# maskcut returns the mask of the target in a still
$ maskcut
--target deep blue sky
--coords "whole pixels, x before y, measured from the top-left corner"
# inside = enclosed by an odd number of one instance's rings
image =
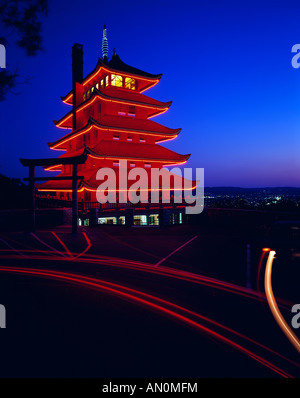
[[[300,70],[291,67],[292,46],[300,42],[300,1],[201,1],[172,1],[168,0],[152,1],[106,1],[50,0],[50,10],[47,18],[43,18],[44,51],[34,58],[29,58],[14,45],[14,35],[8,37],[10,43],[7,47],[7,67],[13,71],[17,65],[22,76],[31,76],[31,84],[18,87],[15,91],[21,91],[20,95],[9,95],[6,101],[0,104],[1,132],[0,173],[15,177],[23,177],[28,173],[19,163],[19,157],[41,157],[58,156],[58,152],[49,150],[47,143],[55,140],[67,131],[55,127],[52,121],[64,115],[71,108],[61,102],[60,97],[71,89],[71,48],[75,41],[84,45],[84,75],[94,68],[101,53],[102,25],[107,24],[110,56],[113,48],[125,63],[152,73],[164,73],[160,83],[145,94],[163,101],[174,101],[169,111],[153,120],[173,128],[181,127],[182,131],[177,140],[163,144],[176,152],[193,154],[186,166],[205,168],[205,186],[234,186],[251,187],[274,186],[300,186]]]

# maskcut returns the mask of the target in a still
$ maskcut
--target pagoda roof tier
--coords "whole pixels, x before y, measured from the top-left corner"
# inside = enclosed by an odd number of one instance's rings
[[[46,167],[45,166],[44,170],[49,171],[59,171],[64,163],[65,160],[69,158],[78,157],[82,157],[86,155],[87,153],[86,148],[82,149],[82,148],[80,149],[75,151],[70,154],[71,153],[66,152],[58,157],[57,160],[58,162],[61,158],[62,162],[61,164],[59,163],[52,166]]]
[[[38,191],[49,191],[72,192],[72,181],[66,180],[54,180],[52,181],[48,181],[44,183],[40,184],[36,184]],[[85,172],[85,176],[84,180],[78,182],[78,192],[82,192],[85,188],[89,191],[96,191],[99,186],[102,183],[96,178],[98,170],[90,170],[87,172]],[[181,187],[188,186],[185,183],[186,179],[175,174],[166,169],[162,169],[162,173],[163,173],[170,177],[170,189],[174,191],[174,182],[178,178],[181,183]],[[117,189],[118,191],[119,172],[118,168],[115,170],[116,174]],[[192,181],[192,190],[198,185],[199,181]],[[149,176],[149,191],[151,191],[151,175],[148,170]],[[59,176],[71,176],[67,173],[63,173]],[[160,185],[159,190],[165,190]],[[130,182],[127,186],[131,186]],[[155,187],[154,190],[158,190]],[[134,181],[131,182],[134,183]]]
[[[114,102],[122,104],[126,104],[143,107],[149,109],[150,113],[149,112],[148,118],[162,113],[166,111],[171,105],[173,101],[165,102],[161,102],[137,92],[132,91],[120,90],[111,87],[104,90],[105,91],[94,90],[92,96],[77,107],[76,112],[79,112],[83,109],[92,104],[95,100]],[[56,126],[62,128],[72,128],[72,119],[73,111],[71,110],[63,117],[58,121],[54,121]]]
[[[84,179],[82,183],[82,187],[86,187],[89,190],[96,191],[99,186],[101,183],[97,177],[97,170],[96,172],[94,171],[90,176]],[[183,187],[188,185],[184,183],[187,182],[188,180],[184,178],[173,173],[166,169],[162,169],[162,174],[169,175],[170,179],[170,190],[174,189],[174,181],[176,181],[176,179],[180,179],[182,188]],[[196,188],[200,181],[192,181],[192,189]],[[119,172],[120,171],[116,170],[116,177],[117,187],[118,189],[119,176]],[[151,175],[148,171],[149,175],[149,191],[151,191]],[[159,189],[160,190],[164,190],[160,184]],[[129,188],[131,185],[129,182],[128,184]],[[155,191],[158,188],[154,188]],[[131,182],[134,183],[134,181]]]
[[[105,159],[122,159],[133,160],[158,162],[164,164],[176,164],[187,161],[191,154],[183,155],[179,154],[171,150],[156,144],[118,142],[107,140],[103,140],[94,147],[92,149],[88,147],[86,148],[87,154],[94,158]]]
[[[112,73],[121,74],[129,77],[136,78],[142,83],[142,87],[139,91],[143,90],[143,91],[155,85],[159,81],[163,74],[151,74],[147,72],[141,70],[128,65],[123,62],[118,55],[114,55],[111,60],[106,62],[99,58],[96,67],[83,79],[82,85],[87,87],[92,84],[93,81],[99,80],[101,75],[107,73]],[[72,89],[68,94],[60,98],[66,103],[72,105],[73,101],[73,94]]]
[[[54,142],[48,144],[51,149],[65,149],[64,146],[67,142],[74,138],[86,133],[90,128],[92,126],[99,130],[119,132],[125,132],[133,134],[139,134],[156,136],[156,142],[158,142],[174,138],[181,132],[181,128],[173,129],[167,127],[148,119],[138,119],[134,117],[104,115],[97,121],[91,117],[90,117],[85,127],[71,132],[63,137]]]
[[[58,159],[64,159],[87,154],[87,155],[97,159],[110,159],[117,160],[122,159],[140,161],[157,162],[165,165],[174,164],[181,164],[186,162],[189,158],[191,154],[181,155],[171,150],[156,144],[137,143],[119,142],[108,140],[103,140],[92,148],[86,147],[71,153],[65,153],[58,157]],[[48,168],[45,170],[52,171],[60,170],[61,166],[59,164]]]
[[[72,180],[51,180],[40,184],[36,184],[36,188],[40,191],[59,191],[72,192]],[[60,177],[71,177],[73,176],[69,173],[59,174]],[[82,190],[82,180],[78,180],[78,191]]]

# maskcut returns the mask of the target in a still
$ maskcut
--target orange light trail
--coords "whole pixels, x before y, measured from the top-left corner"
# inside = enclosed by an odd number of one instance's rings
[[[298,352],[300,353],[300,341],[290,328],[283,317],[279,309],[274,296],[272,288],[272,284],[271,280],[272,270],[273,263],[276,252],[272,250],[270,250],[266,266],[265,275],[265,290],[268,303],[272,313],[276,321],[286,336]]]

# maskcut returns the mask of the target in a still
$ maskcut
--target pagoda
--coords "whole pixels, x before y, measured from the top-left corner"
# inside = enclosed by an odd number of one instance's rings
[[[191,155],[181,155],[160,145],[163,142],[176,138],[181,130],[168,128],[152,120],[152,118],[167,111],[173,102],[162,102],[145,95],[144,92],[154,86],[160,81],[162,74],[151,74],[125,64],[114,51],[112,58],[108,60],[108,48],[106,30],[104,25],[102,48],[102,56],[98,61],[96,67],[83,79],[83,46],[78,44],[73,45],[72,54],[73,86],[71,91],[61,100],[72,107],[69,112],[60,119],[54,122],[58,128],[69,130],[65,135],[54,142],[48,143],[50,149],[64,152],[59,158],[72,157],[87,154],[87,161],[78,167],[78,174],[84,177],[78,184],[78,198],[81,203],[97,203],[96,191],[100,183],[96,178],[97,173],[100,168],[106,167],[114,169],[118,175],[120,168],[121,160],[126,160],[128,170],[137,167],[145,169],[149,175],[152,167],[159,168],[184,164]],[[39,193],[51,193],[53,198],[63,200],[70,200],[72,190],[71,181],[67,180],[47,181],[37,186]],[[49,171],[59,171],[61,177],[71,176],[71,165],[59,165],[45,168]]]

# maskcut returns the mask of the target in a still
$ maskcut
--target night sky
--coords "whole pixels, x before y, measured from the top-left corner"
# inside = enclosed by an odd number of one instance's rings
[[[56,128],[53,123],[71,109],[59,99],[71,90],[71,47],[76,42],[84,45],[84,76],[94,68],[101,53],[102,31],[104,22],[107,26],[110,59],[113,48],[125,63],[154,74],[163,73],[160,83],[144,93],[161,101],[174,101],[169,111],[152,119],[171,128],[183,128],[178,138],[163,145],[182,154],[192,153],[187,167],[205,167],[205,186],[231,186],[252,187],[275,186],[300,186],[300,69],[293,69],[291,47],[300,42],[300,1],[204,1],[200,0],[194,1],[104,1],[52,0],[50,4],[49,15],[43,19],[44,51],[33,58],[27,57],[23,51],[14,45],[15,38],[13,34],[8,37],[7,56],[7,66],[10,71],[17,67],[23,77],[31,76],[30,84],[18,86],[14,91],[19,95],[10,94],[4,102],[0,103],[1,130],[0,173],[13,177],[27,177],[27,170],[20,165],[19,158],[49,157],[58,156],[61,152],[51,151],[46,144],[64,135],[68,131]]]

